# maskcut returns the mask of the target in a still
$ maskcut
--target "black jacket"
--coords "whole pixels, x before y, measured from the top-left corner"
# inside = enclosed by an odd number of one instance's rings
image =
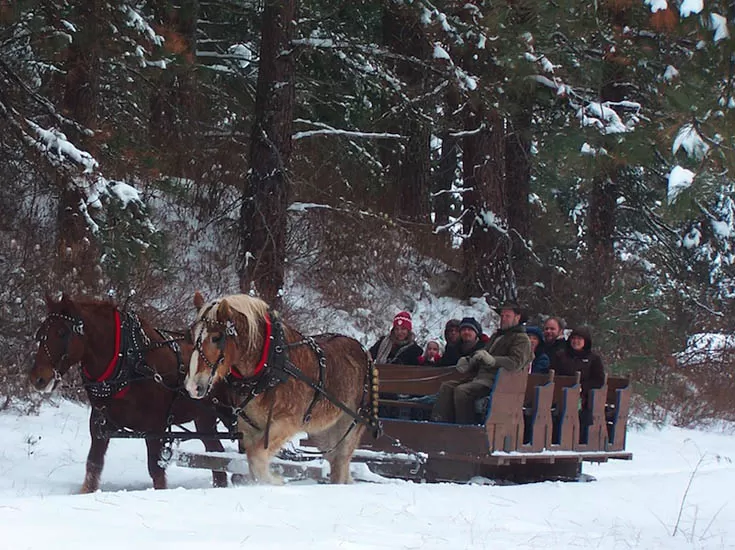
[[[411,342],[401,346],[393,346],[387,357],[386,363],[409,365],[419,365],[419,358],[423,353],[423,349],[414,342]],[[370,349],[371,356],[374,358],[376,357],[381,344],[384,338],[390,338],[390,335],[387,335],[377,341]]]

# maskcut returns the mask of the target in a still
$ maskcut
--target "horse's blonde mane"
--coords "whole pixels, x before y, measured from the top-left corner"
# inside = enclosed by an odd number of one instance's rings
[[[198,320],[206,319],[217,322],[220,305],[225,300],[230,308],[243,317],[241,318],[236,317],[232,319],[238,331],[238,338],[245,346],[247,350],[253,351],[258,347],[261,337],[260,323],[268,312],[268,304],[262,300],[245,294],[235,294],[222,297],[205,304],[198,314]]]

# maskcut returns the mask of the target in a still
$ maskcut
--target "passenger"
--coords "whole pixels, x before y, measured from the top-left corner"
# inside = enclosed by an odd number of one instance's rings
[[[542,351],[550,358],[550,368],[555,369],[555,359],[558,352],[566,349],[566,341],[564,335],[564,331],[566,328],[566,324],[562,318],[555,316],[550,316],[545,321],[543,327],[543,342]]]
[[[592,352],[592,341],[590,331],[585,326],[572,330],[564,350],[558,352],[555,358],[554,367],[558,375],[573,376],[579,371],[582,387],[580,417],[580,426],[581,442],[586,443],[587,430],[583,429],[592,423],[592,413],[589,407],[589,391],[594,388],[600,388],[605,382],[605,370],[600,356]]]
[[[445,324],[444,335],[446,343],[444,352],[442,357],[438,364],[440,366],[454,366],[461,356],[460,351],[461,340],[460,335],[460,319],[451,319]]]
[[[423,354],[418,359],[420,365],[437,366],[442,358],[442,351],[440,342],[435,339],[430,339],[427,343]]]
[[[543,334],[540,328],[535,326],[526,326],[526,332],[531,343],[532,357],[530,372],[533,373],[548,373],[550,366],[550,357],[545,353],[541,344],[543,341]]]
[[[525,368],[531,361],[531,345],[524,328],[520,325],[521,309],[517,304],[504,304],[498,311],[500,315],[500,327],[490,338],[489,342],[470,356],[462,357],[457,364],[457,370],[475,376],[469,381],[454,381],[446,382],[441,385],[437,401],[432,412],[432,420],[443,422],[454,422],[462,424],[475,424],[475,401],[490,394],[496,374],[500,367],[514,372]],[[466,324],[463,319],[462,326]]]
[[[391,332],[377,341],[370,349],[371,355],[376,363],[389,363],[409,365],[418,365],[422,350],[420,346],[415,342],[415,337],[412,328],[412,319],[410,313],[406,311],[401,311],[394,317]]]

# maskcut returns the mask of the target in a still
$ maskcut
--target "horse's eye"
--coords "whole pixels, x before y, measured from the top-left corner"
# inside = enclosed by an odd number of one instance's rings
[[[56,332],[57,336],[60,338],[65,338],[68,333],[68,329],[65,327],[59,327]]]
[[[221,333],[219,334],[213,335],[211,336],[211,340],[213,344],[218,345],[222,343],[224,338],[222,334]]]

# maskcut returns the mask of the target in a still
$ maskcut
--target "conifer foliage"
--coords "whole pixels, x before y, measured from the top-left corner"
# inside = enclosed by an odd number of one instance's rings
[[[694,332],[733,332],[735,315],[735,65],[735,14],[728,0],[475,1],[431,0],[336,1],[168,0],[127,1],[36,0],[0,3],[0,288],[6,348],[23,355],[23,324],[40,310],[45,289],[113,296],[181,315],[190,287],[242,289],[288,306],[289,269],[307,256],[322,292],[353,296],[373,256],[404,263],[407,245],[460,274],[459,296],[482,296],[491,303],[517,299],[534,312],[564,314],[572,323],[589,322],[601,330],[600,343],[618,367],[656,384],[649,363],[671,374],[673,360]],[[333,231],[345,218],[361,225],[354,244],[364,262],[335,250],[303,249],[322,230]],[[630,328],[659,335],[635,344],[635,361],[625,354]],[[349,243],[350,232],[324,242]],[[402,242],[386,247],[385,234]],[[321,210],[312,216],[304,204]]]

